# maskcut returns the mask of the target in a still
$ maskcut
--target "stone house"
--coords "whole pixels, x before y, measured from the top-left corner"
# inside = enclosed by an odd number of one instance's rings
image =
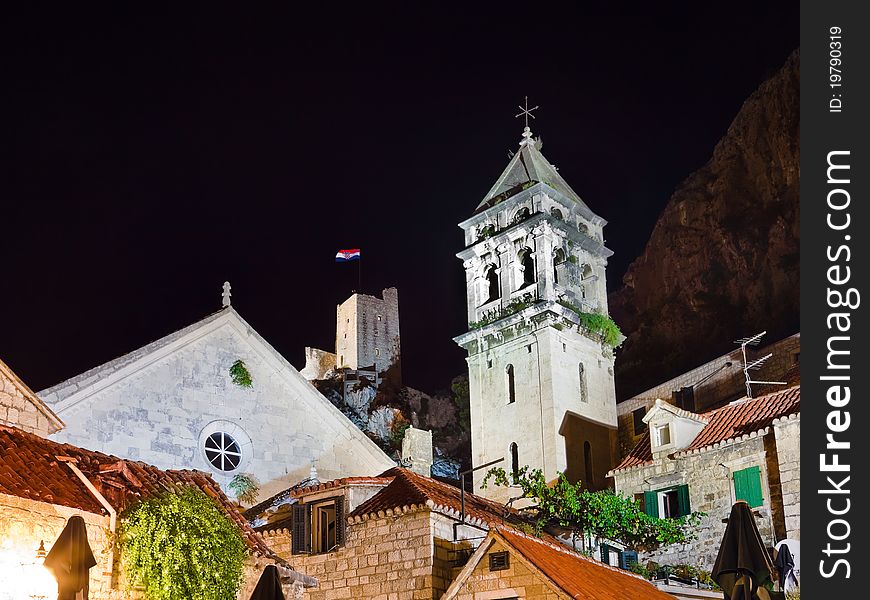
[[[64,427],[63,421],[47,406],[36,395],[4,362],[0,359],[0,424],[14,426],[26,431],[45,437],[60,430]]]
[[[621,600],[634,598],[648,600],[674,600],[672,596],[657,589],[644,579],[627,571],[608,566],[570,550],[558,543],[529,535],[508,527],[493,527],[443,595],[442,600],[553,599],[595,598]]]
[[[747,500],[757,518],[756,523],[764,541],[770,547],[782,539],[800,540],[800,386],[792,387],[755,398],[745,398],[705,413],[694,413],[659,400],[642,419],[648,428],[631,452],[608,475],[613,477],[616,491],[640,500],[646,513],[658,517],[679,517],[694,511],[706,513],[697,532],[697,539],[687,544],[669,546],[655,553],[641,555],[641,561],[650,559],[663,564],[689,564],[709,570],[714,563],[732,504],[738,500]]]
[[[90,598],[97,600],[139,599],[143,595],[135,590],[127,592],[120,569],[120,558],[112,539],[118,525],[118,515],[138,500],[184,486],[197,487],[211,497],[241,531],[249,551],[239,598],[248,599],[264,567],[269,564],[278,564],[286,582],[289,597],[301,597],[304,586],[313,586],[316,581],[291,569],[288,563],[272,552],[207,474],[194,471],[164,471],[142,462],[130,461],[46,439],[14,427],[0,425],[0,582],[0,599],[56,594],[56,585],[37,557],[37,549],[49,551],[70,517],[77,514],[85,520],[89,543],[98,563],[90,572]]]
[[[228,485],[237,474],[250,473],[259,480],[261,497],[269,496],[306,477],[313,464],[324,479],[380,472],[396,464],[364,433],[319,392],[231,306],[226,290],[222,310],[130,353],[40,392],[39,396],[66,422],[66,428],[53,434],[54,439],[130,459],[141,460],[165,469],[195,469],[207,472],[231,495]],[[252,379],[251,387],[235,384],[229,369],[240,360]]]
[[[318,579],[318,587],[305,590],[305,598],[312,600],[360,599],[379,600],[438,600],[444,596],[468,561],[485,541],[495,528],[505,528],[501,536],[518,535],[509,528],[524,526],[516,511],[494,501],[470,493],[462,494],[458,488],[398,466],[376,477],[354,477],[289,490],[246,512],[256,530],[263,533],[267,544],[305,573]],[[638,590],[619,597],[623,599],[658,598],[656,588],[643,580],[579,555],[565,548],[563,552],[579,561],[584,575],[605,583],[602,589]],[[551,586],[559,584],[538,582],[536,575],[527,581],[531,589],[544,589],[533,586]],[[588,598],[614,598],[603,591]],[[475,598],[508,598],[504,595],[475,596]],[[572,597],[555,595],[539,597]]]
[[[630,398],[620,400],[617,405],[620,460],[632,450],[646,431],[647,426],[643,418],[659,398],[688,411],[702,413],[746,396],[745,376],[742,367],[742,355],[739,347],[728,353],[711,360],[678,376],[661,383]],[[750,360],[770,354],[770,358],[753,374],[753,379],[769,381],[785,381],[789,386],[800,382],[800,332],[757,349],[748,348]],[[756,386],[756,396],[782,388],[780,386]]]

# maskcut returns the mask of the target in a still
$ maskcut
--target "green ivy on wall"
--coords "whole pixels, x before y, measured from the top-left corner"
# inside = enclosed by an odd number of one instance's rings
[[[575,305],[565,300],[559,300],[558,303],[576,313],[579,318],[581,326],[591,332],[600,334],[605,344],[613,348],[617,347],[620,343],[621,331],[617,324],[607,315],[596,313],[585,312]]]
[[[235,600],[242,579],[243,565],[246,555],[246,545],[239,529],[213,501],[197,488],[186,488],[176,493],[168,493],[150,498],[131,507],[122,517],[119,539],[121,562],[130,587],[143,586],[146,600]]]
[[[244,362],[240,359],[237,359],[232,365],[229,370],[233,383],[241,387],[249,388],[253,387],[252,378]]]

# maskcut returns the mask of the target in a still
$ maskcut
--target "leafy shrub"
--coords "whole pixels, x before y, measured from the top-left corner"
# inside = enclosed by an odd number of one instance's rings
[[[235,600],[241,582],[246,551],[246,545],[239,529],[213,501],[197,488],[186,488],[176,493],[169,492],[148,499],[133,506],[123,515],[119,536],[120,555],[129,586],[143,585],[146,600]]]

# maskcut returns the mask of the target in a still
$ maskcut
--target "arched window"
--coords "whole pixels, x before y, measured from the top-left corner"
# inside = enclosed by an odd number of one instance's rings
[[[489,224],[480,228],[478,235],[478,240],[486,239],[490,237],[495,234],[495,225]]]
[[[522,285],[519,287],[525,287],[535,283],[536,279],[535,267],[535,263],[532,251],[528,248],[523,248],[518,254],[518,260],[520,265],[520,269],[522,273]]]
[[[592,483],[594,473],[593,468],[592,448],[589,441],[585,441],[583,449],[584,453],[584,465],[586,482],[584,482],[588,488]]]
[[[566,279],[565,276],[565,265],[567,260],[565,251],[561,248],[554,249],[553,258],[554,267],[553,276],[554,283],[558,284]]]
[[[499,277],[495,265],[491,265],[486,269],[487,293],[487,298],[485,303],[487,303],[500,298],[500,286]]]
[[[587,235],[589,235],[589,229],[587,224],[581,220],[581,221],[578,222],[578,231]]]
[[[513,483],[517,483],[519,476],[519,469],[518,446],[514,441],[510,446],[511,462],[511,471]]]
[[[579,380],[579,384],[580,398],[581,402],[588,402],[587,382],[586,381],[584,365],[581,362],[578,366]]]
[[[553,217],[561,220],[563,219],[563,215],[562,211],[558,208],[557,207],[553,207],[550,212]]]
[[[507,380],[508,398],[508,403],[514,403],[516,399],[515,387],[515,383],[514,368],[512,364],[508,364],[505,369],[506,373]]]
[[[528,207],[523,207],[516,212],[512,220],[513,223],[518,223],[530,217],[530,211]]]

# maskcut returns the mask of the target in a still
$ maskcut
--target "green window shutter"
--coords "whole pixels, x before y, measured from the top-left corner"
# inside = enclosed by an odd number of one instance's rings
[[[657,492],[653,491],[645,491],[644,494],[644,506],[646,514],[658,518],[659,514],[658,509],[658,496]]]
[[[691,512],[688,485],[681,485],[677,487],[677,496],[679,516],[689,515]]]
[[[763,495],[761,486],[760,469],[759,465],[733,472],[734,481],[735,495],[737,500],[743,500],[747,502],[749,506],[755,508],[763,505]]]

